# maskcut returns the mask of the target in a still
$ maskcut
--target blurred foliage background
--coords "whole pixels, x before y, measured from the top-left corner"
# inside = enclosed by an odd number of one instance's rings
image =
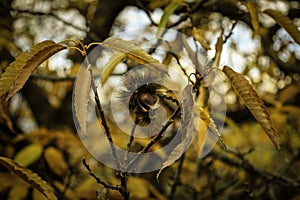
[[[211,58],[216,52],[215,44],[221,32],[229,36],[223,47],[220,65],[228,65],[249,78],[270,110],[271,116],[278,131],[284,152],[288,160],[281,156],[226,81],[224,83],[227,89],[225,98],[227,104],[226,121],[222,136],[229,150],[223,150],[217,144],[209,155],[199,160],[191,152],[187,152],[184,159],[165,170],[161,175],[160,182],[155,180],[156,172],[150,173],[129,175],[128,184],[131,199],[300,199],[300,58],[299,33],[291,37],[283,21],[279,23],[261,11],[271,9],[279,12],[288,17],[296,26],[300,28],[300,2],[291,0],[222,0],[177,0],[49,0],[5,0],[0,2],[1,19],[0,24],[0,74],[22,52],[29,49],[33,44],[48,39],[58,42],[67,39],[83,40],[85,44],[106,39],[112,34],[132,29],[155,26],[173,28],[193,39],[205,49]],[[115,171],[94,160],[84,148],[76,133],[72,113],[72,91],[75,78],[83,58],[74,51],[64,51],[48,59],[30,78],[23,89],[8,102],[0,98],[0,155],[12,158],[20,164],[36,172],[53,187],[59,199],[96,199],[96,191],[103,192],[103,186],[96,183],[83,166],[81,160],[86,157],[95,174],[111,184],[118,184]],[[0,165],[0,199],[41,199],[45,197]],[[122,199],[115,190],[108,190],[108,198],[113,199]],[[161,19],[168,14],[170,15],[164,25]]]

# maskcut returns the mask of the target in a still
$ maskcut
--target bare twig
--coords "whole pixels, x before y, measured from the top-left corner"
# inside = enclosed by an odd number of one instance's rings
[[[105,133],[107,138],[109,142],[112,153],[114,159],[118,169],[120,169],[120,164],[119,159],[117,154],[116,149],[114,145],[113,139],[110,132],[110,129],[107,123],[105,116],[100,100],[97,90],[96,86],[95,85],[93,78],[92,80],[92,88],[95,96],[94,97],[95,100],[98,113],[100,116],[100,122],[98,123],[101,123],[103,128],[104,128]],[[90,72],[92,73],[91,70]]]
[[[223,46],[231,36],[233,34],[233,30],[237,24],[238,21],[237,20],[233,22],[232,26],[228,35],[226,36],[225,37],[224,41],[223,42]]]
[[[41,12],[29,10],[15,9],[11,10],[14,11],[18,13],[22,13],[34,15],[41,16],[48,16],[53,17],[58,20],[64,23],[64,24],[74,28],[78,30],[83,32],[87,32],[88,31],[87,28],[83,28],[75,25],[71,23],[68,21],[67,21],[55,14],[50,12],[48,13]]]
[[[102,107],[100,100],[94,80],[94,78],[92,78],[91,81],[91,86],[94,93],[94,99],[96,103],[97,113],[100,117],[101,118],[98,118],[99,122],[102,126],[106,135],[106,137],[109,143],[113,158],[115,162],[116,166],[116,168],[120,170],[121,166],[119,158],[117,154],[117,150],[115,146],[114,145],[113,139],[110,132],[110,129],[106,120],[103,108]],[[129,200],[129,194],[130,194],[127,188],[127,173],[118,171],[117,175],[120,179],[121,185],[116,187],[117,186],[112,186],[107,184],[100,179],[92,173],[90,169],[84,159],[84,163],[86,167],[89,171],[89,174],[94,177],[97,181],[99,183],[106,187],[113,189],[117,189],[120,193],[122,196],[124,200]],[[83,43],[79,41],[78,44],[81,48],[81,52],[83,56],[84,56],[88,55],[86,51],[88,47],[83,44]],[[91,77],[93,77],[92,68],[89,68],[89,72],[91,76]],[[86,56],[86,61],[89,67],[89,61],[87,57]]]
[[[108,184],[107,183],[103,181],[93,173],[86,161],[86,159],[83,159],[82,162],[86,169],[88,170],[90,176],[91,175],[97,182],[98,183],[102,185],[106,188],[112,189],[114,190],[118,190],[118,191],[122,188],[119,186],[115,186]]]
[[[177,63],[180,67],[185,76],[188,78],[189,76],[186,71],[181,64],[179,58],[180,60],[179,56],[172,52],[170,52],[174,58],[175,58]]]
[[[177,115],[180,111],[180,106],[178,106],[174,113],[172,115],[162,128],[158,134],[156,134],[156,136],[141,150],[138,153],[130,162],[126,168],[127,169],[131,168],[138,159],[140,159],[139,154],[147,153],[150,149],[157,141],[161,139],[163,134],[166,130],[173,122]]]
[[[211,155],[216,159],[217,159],[232,166],[239,167],[243,168],[243,169],[252,173],[256,174],[261,177],[266,181],[268,182],[272,181],[276,181],[284,185],[295,187],[300,189],[300,181],[296,181],[283,176],[281,176],[277,174],[262,170],[257,168],[250,163],[244,158],[244,154],[241,154],[227,149],[227,150],[224,151],[228,153],[232,156],[227,155],[223,153],[218,153],[214,151],[212,151],[210,155]],[[232,157],[233,155],[235,158],[234,160]]]
[[[137,0],[137,7],[138,7],[144,11],[147,15],[149,19],[150,20],[152,25],[157,26],[157,23],[154,22],[151,16],[151,12],[150,11],[141,1],[142,0]]]
[[[148,145],[143,148],[139,153],[144,153],[148,152],[153,145],[159,140],[161,139],[163,134],[166,130],[173,122],[175,118],[180,111],[180,106],[177,107],[177,108],[170,118],[162,128],[158,134],[148,143]]]
[[[190,11],[186,13],[176,22],[170,25],[168,28],[175,27],[179,25],[181,23],[188,19],[192,13],[196,12],[198,8],[200,8],[204,4],[206,0],[201,0],[203,1],[197,1],[190,10]]]

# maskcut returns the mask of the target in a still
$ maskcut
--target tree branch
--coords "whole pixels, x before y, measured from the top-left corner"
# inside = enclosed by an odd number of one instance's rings
[[[28,14],[40,16],[49,16],[54,18],[62,22],[66,25],[74,28],[78,30],[78,31],[87,32],[87,29],[85,28],[80,27],[71,23],[70,22],[65,20],[54,13],[48,13],[40,12],[29,10],[16,9],[12,9],[12,11],[14,11],[18,13],[19,14]]]
[[[261,177],[266,181],[268,182],[272,181],[276,181],[281,184],[283,185],[290,186],[300,189],[300,181],[296,181],[280,175],[266,171],[259,169],[247,161],[242,154],[237,153],[229,150],[225,150],[226,153],[228,153],[229,154],[220,153],[215,152],[217,151],[212,151],[210,154],[213,158],[221,161],[231,166],[237,167],[238,168],[242,168],[247,171],[255,174]],[[231,157],[234,156],[234,159]]]

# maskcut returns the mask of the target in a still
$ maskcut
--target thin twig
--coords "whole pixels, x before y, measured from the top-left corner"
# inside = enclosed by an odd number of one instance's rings
[[[171,52],[171,53],[176,60],[177,63],[180,67],[182,71],[187,78],[189,78],[189,76],[186,71],[181,64],[179,59],[178,55],[174,54],[176,53]]]
[[[129,190],[128,192],[127,183],[127,178],[128,174],[125,172],[121,172],[119,176],[120,178],[121,183],[121,187],[119,191],[122,195],[124,200],[129,200],[130,194]]]
[[[163,134],[166,130],[173,122],[175,118],[180,111],[181,109],[179,105],[168,121],[162,128],[158,134],[148,143],[148,145],[143,148],[139,153],[147,153],[150,149],[157,141],[161,139]]]
[[[144,11],[147,15],[149,19],[150,20],[152,25],[157,26],[157,23],[154,22],[151,16],[151,12],[150,11],[141,1],[142,0],[137,0],[137,7],[138,7]]]
[[[136,124],[135,122],[132,128],[128,144],[127,145],[127,151],[125,153],[124,163],[126,163],[128,159],[128,153],[130,152],[132,144],[134,140],[134,136],[135,132],[138,122],[138,120],[136,120]]]
[[[132,165],[141,157],[137,156],[140,154],[147,153],[150,149],[157,141],[161,139],[163,134],[166,130],[173,122],[175,118],[180,111],[181,109],[179,105],[177,108],[169,119],[165,124],[160,131],[143,149],[139,151],[137,155],[133,158],[125,169],[127,170],[132,167]]]
[[[116,168],[120,170],[121,166],[119,158],[117,154],[117,150],[115,146],[114,145],[113,139],[110,132],[110,129],[106,120],[103,108],[102,107],[100,100],[94,80],[94,78],[92,78],[91,81],[91,86],[94,93],[94,99],[96,103],[97,113],[100,117],[101,118],[98,118],[99,122],[102,126],[106,135],[107,140],[108,140],[113,157],[114,160],[116,165]],[[124,200],[129,200],[129,194],[130,194],[127,188],[127,173],[118,171],[118,175],[120,179],[121,185],[117,187],[109,185],[102,181],[96,176],[92,173],[88,165],[85,165],[89,171],[89,174],[94,177],[97,181],[99,183],[103,185],[113,189],[114,188],[118,190],[122,196]],[[82,50],[81,52],[83,56],[87,55],[86,49],[87,51],[88,46],[84,45],[83,43],[79,41],[78,45],[79,44]],[[92,69],[90,66],[88,58],[86,56],[86,60],[89,72],[91,76],[92,77],[93,77]],[[84,164],[86,164],[85,161]]]
[[[96,181],[96,182],[102,185],[106,188],[112,189],[114,190],[118,190],[118,191],[122,188],[119,186],[115,186],[108,184],[103,181],[93,173],[86,161],[86,159],[83,159],[82,162],[86,169],[88,170],[90,176],[91,175]]]
[[[119,159],[117,154],[116,149],[114,145],[113,139],[110,132],[110,129],[107,123],[105,116],[100,100],[97,90],[96,86],[95,85],[93,78],[91,82],[92,84],[92,88],[95,96],[94,98],[95,100],[98,113],[100,116],[100,118],[102,126],[103,127],[107,138],[109,142],[112,153],[114,159],[118,169],[120,169],[120,164]],[[92,73],[91,70],[90,72]]]
[[[204,4],[206,0],[204,0],[196,2],[192,8],[191,8],[189,12],[185,13],[178,21],[170,25],[168,28],[175,27],[179,25],[181,23],[188,19],[191,15],[192,14],[198,10],[198,8],[200,8]]]
[[[64,24],[74,28],[78,30],[83,32],[87,32],[88,30],[86,28],[82,28],[73,24],[68,21],[67,21],[55,14],[50,12],[50,13],[39,12],[37,11],[28,10],[16,9],[11,10],[14,11],[18,13],[24,13],[33,15],[44,16],[49,16],[53,17],[58,20],[64,23]]]
[[[69,76],[61,77],[49,75],[35,74],[33,74],[29,77],[32,79],[36,79],[48,81],[55,82],[72,81],[76,81],[74,80],[78,77],[74,76]],[[124,73],[111,73],[111,76],[120,76],[124,75]],[[99,75],[93,75],[93,78],[99,78]]]
[[[228,149],[223,151],[226,152],[234,156],[236,158],[234,159],[233,160],[232,156],[228,156],[223,154],[217,153],[213,150],[210,155],[211,155],[215,158],[232,166],[239,167],[243,168],[244,170],[249,171],[256,174],[260,176],[266,181],[268,182],[273,181],[277,181],[281,184],[289,186],[292,186],[300,189],[300,181],[295,181],[286,177],[273,173],[259,169],[254,166],[248,161],[244,158],[244,154],[241,154]]]
[[[70,187],[72,182],[72,178],[74,175],[74,170],[69,166],[70,171],[69,172],[66,177],[65,183],[64,187],[62,191],[62,194],[64,197],[67,191]]]
[[[132,128],[130,137],[129,141],[127,145],[127,151],[130,151],[131,147],[132,144],[134,140],[134,136],[137,125],[137,123],[134,123],[133,128]]]
[[[223,46],[231,36],[233,34],[233,30],[237,24],[238,21],[234,21],[231,28],[229,33],[225,38],[223,42]]]

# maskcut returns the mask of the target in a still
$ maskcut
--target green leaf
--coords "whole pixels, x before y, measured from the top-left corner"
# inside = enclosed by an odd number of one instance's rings
[[[40,191],[47,199],[52,200],[57,200],[57,198],[55,195],[53,190],[42,178],[32,171],[21,166],[17,163],[9,158],[0,156],[0,163],[7,168],[12,172],[28,183],[34,188]]]
[[[163,14],[158,25],[158,30],[156,35],[159,39],[162,35],[170,17],[174,12],[182,3],[182,1],[178,0],[173,0],[169,5],[165,7]]]
[[[24,167],[30,166],[32,164],[40,158],[43,152],[43,146],[38,144],[31,144],[27,146],[26,146],[22,149],[15,155],[14,160],[20,165]]]
[[[274,10],[268,9],[262,12],[268,15],[273,18],[276,22],[278,24],[287,31],[294,40],[296,43],[300,44],[300,32],[297,27],[293,22],[293,21],[286,16],[279,12]]]
[[[55,43],[55,42],[47,40],[37,44],[33,46],[29,52],[25,52],[21,53],[19,57],[7,67],[5,72],[2,75],[0,79],[0,98],[4,95],[11,89],[6,99],[7,100],[22,88],[34,70],[43,62],[56,53],[66,48],[66,47]]]

